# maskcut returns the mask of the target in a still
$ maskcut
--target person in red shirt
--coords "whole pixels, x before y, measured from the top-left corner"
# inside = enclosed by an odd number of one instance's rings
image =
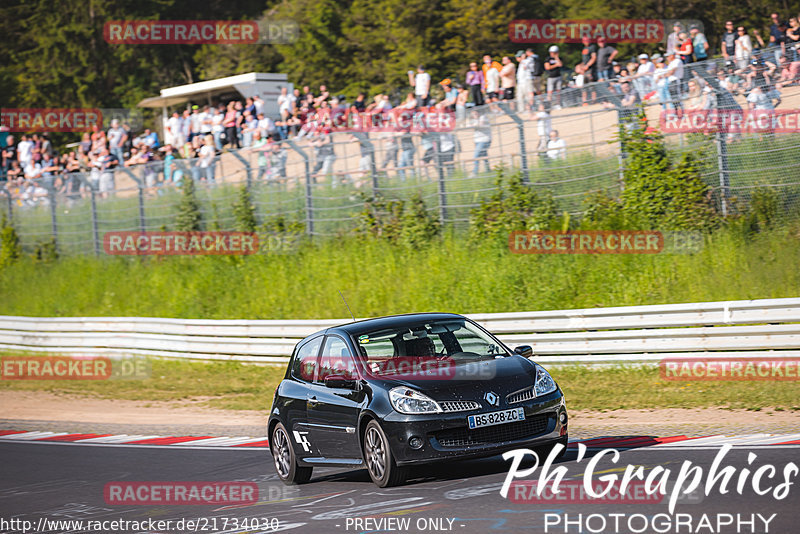
[[[692,41],[685,32],[679,32],[678,38],[675,50],[684,64],[691,63],[693,60],[693,45]]]

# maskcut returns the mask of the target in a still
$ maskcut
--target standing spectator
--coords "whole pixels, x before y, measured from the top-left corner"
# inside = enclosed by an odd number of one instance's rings
[[[407,168],[411,169],[413,166],[413,158],[415,151],[415,147],[413,142],[413,138],[410,132],[410,128],[407,128],[400,133],[400,159],[397,169],[399,178],[405,181]]]
[[[538,150],[540,157],[544,156],[545,154],[550,133],[552,129],[552,124],[549,112],[549,103],[540,101],[538,110],[536,114],[538,142]]]
[[[484,105],[484,100],[482,90],[485,84],[485,80],[483,71],[479,70],[476,62],[470,62],[469,69],[466,75],[466,84],[469,89],[469,93],[475,106],[480,106]]]
[[[618,53],[618,51],[612,46],[606,43],[605,39],[601,37],[597,39],[598,52],[597,50],[598,80],[602,81],[608,80],[611,76],[613,62]]]
[[[543,91],[542,86],[542,79],[544,72],[543,60],[535,53],[533,49],[529,48],[526,51],[526,55],[532,60],[531,67],[532,86],[533,94],[531,98],[531,105],[533,105],[536,95],[540,95]]]
[[[255,110],[255,115],[261,114],[265,113],[265,103],[263,99],[258,95],[254,95],[252,98],[254,104]],[[289,96],[290,101],[292,106],[294,105],[294,100],[292,96]]]
[[[684,68],[683,63],[679,57],[673,52],[667,56],[668,61],[665,74],[667,78],[669,98],[672,102],[669,107],[673,106],[678,109],[683,109],[680,101],[681,97],[681,85],[684,74]]]
[[[228,103],[227,110],[223,119],[223,127],[225,128],[226,144],[231,148],[240,148],[236,125],[236,114],[235,103],[232,101]]]
[[[262,137],[260,130],[253,133],[254,141],[251,146],[251,150],[257,153],[257,159],[258,171],[256,177],[256,182],[264,178],[269,178],[269,174],[268,161],[266,153],[268,149],[268,143],[265,137]]]
[[[633,84],[642,100],[646,99],[654,89],[652,76],[655,72],[656,67],[647,54],[640,54],[638,57],[639,63]]]
[[[165,144],[169,145],[178,146],[182,144],[180,136],[180,116],[178,112],[174,111],[171,116],[166,122],[165,135]]]
[[[461,123],[466,117],[466,113],[467,103],[469,99],[469,93],[464,87],[459,84],[456,87],[458,94],[455,107],[456,113],[456,122]]]
[[[743,26],[738,26],[737,31],[738,37],[735,42],[735,58],[738,69],[744,69],[749,63],[752,53],[753,47],[751,39]]]
[[[502,93],[502,100],[509,101],[514,99],[516,80],[516,69],[514,64],[507,55],[502,58],[503,66],[500,72]]]
[[[8,135],[6,138],[6,147],[2,151],[2,159],[0,160],[0,164],[2,167],[2,174],[4,175],[12,168],[12,162],[17,161],[17,147],[15,144],[13,135]]]
[[[690,28],[690,32],[695,60],[698,61],[705,61],[708,57],[709,44],[704,34],[699,29],[698,25],[692,25]]]
[[[680,40],[679,36],[683,29],[682,25],[678,22],[675,22],[673,26],[673,31],[667,36],[666,49],[668,53],[676,49],[679,44]]]
[[[532,77],[533,69],[533,58],[527,55],[525,51],[520,50],[516,54],[516,58],[519,63],[517,70],[517,93],[516,97],[517,101],[517,111],[522,112],[530,109],[533,99],[533,81]]]
[[[587,76],[589,82],[597,81],[598,77],[597,68],[597,53],[598,49],[596,44],[592,43],[591,38],[587,35],[582,36],[582,42],[583,46],[581,54],[581,62],[586,70],[584,74]]]
[[[435,105],[437,108],[444,109],[451,112],[455,112],[456,103],[458,96],[458,91],[452,87],[452,82],[448,77],[440,82],[440,85],[444,93],[444,99]]]
[[[208,135],[212,133],[213,127],[213,115],[211,112],[209,105],[205,105],[200,115],[200,134],[203,139]]]
[[[211,132],[215,143],[215,147],[218,152],[221,152],[223,148],[224,127],[223,122],[225,114],[225,109],[224,105],[220,104],[217,108],[212,108],[212,127]]]
[[[738,40],[738,36],[737,32],[734,32],[734,26],[732,21],[726,21],[725,26],[725,31],[721,37],[721,50],[724,60],[732,59],[735,55],[736,49],[736,41]]]
[[[303,103],[303,96],[300,91],[300,89],[295,88],[293,91],[294,102],[293,107],[294,110],[298,110],[302,107]]]
[[[430,74],[427,73],[423,65],[418,65],[416,76],[412,70],[408,70],[409,84],[414,87],[414,93],[417,99],[419,107],[424,107],[427,105],[431,83],[431,79]]]
[[[360,156],[358,166],[358,171],[357,175],[359,178],[354,184],[357,188],[363,185],[367,176],[371,175],[374,169],[374,149],[368,138],[367,134],[360,133],[358,134],[351,134],[350,138],[354,143],[358,144]]]
[[[487,69],[485,75],[486,79],[485,92],[486,102],[489,103],[497,102],[499,97],[500,83],[500,70],[492,67]]]
[[[800,59],[800,56],[797,51],[800,44],[800,22],[795,16],[789,19],[789,26],[786,30],[784,40],[785,44],[784,48],[791,62]]]
[[[199,156],[195,165],[199,168],[199,175],[201,180],[211,183],[215,183],[214,168],[215,165],[214,160],[216,154],[212,135],[207,135],[203,140],[203,144],[199,152]]]
[[[553,109],[561,109],[561,93],[562,85],[561,70],[563,64],[559,56],[559,49],[557,45],[553,45],[548,48],[549,58],[545,61],[544,68],[548,75],[547,82],[547,94],[548,102],[552,103],[552,97],[555,93],[557,102]]]
[[[777,13],[771,13],[771,22],[769,30],[770,34],[768,47],[773,49],[775,61],[778,64],[780,59],[785,53],[785,38],[786,24],[782,21]]]
[[[192,119],[190,114],[190,110],[186,109],[183,113],[181,120],[181,136],[179,141],[183,142],[177,146],[182,146],[186,143],[191,141],[191,137],[192,133],[191,129]]]
[[[114,192],[115,188],[113,168],[117,166],[120,162],[111,154],[107,148],[103,147],[100,151],[99,157],[96,160],[96,167],[99,172],[99,181],[98,188],[102,198],[107,198],[109,194]]]
[[[678,39],[675,51],[679,56],[681,60],[685,64],[691,63],[693,60],[693,43],[692,41],[685,32],[679,32]]]
[[[566,159],[566,142],[560,138],[558,130],[551,130],[548,143],[547,144],[547,157],[553,161]]]
[[[472,119],[470,124],[474,129],[473,137],[475,148],[473,157],[474,161],[473,171],[471,176],[475,176],[478,174],[480,161],[483,160],[485,164],[485,168],[487,173],[491,171],[488,155],[488,150],[492,142],[491,127],[489,121],[485,113],[481,113],[476,110],[472,110]]]
[[[319,173],[324,176],[332,176],[331,181],[331,187],[336,187],[337,185],[333,172],[333,166],[336,158],[329,120],[325,120],[312,141],[312,145],[317,149],[317,158],[313,172],[315,174]]]
[[[20,167],[24,169],[32,161],[34,144],[26,134],[23,134],[20,141],[17,146],[17,157],[20,164]]]
[[[288,93],[288,87],[280,87],[281,94],[278,97],[277,102],[279,109],[279,113],[283,114],[284,110],[287,114],[291,114],[294,108],[294,99]]]
[[[385,154],[383,163],[380,170],[385,170],[390,162],[393,168],[397,169],[398,165],[397,163],[398,149],[398,135],[396,131],[389,130],[380,133],[379,136],[383,141],[383,147]]]
[[[191,132],[188,138],[188,141],[192,141],[195,137],[199,137],[201,134],[201,127],[203,118],[200,112],[200,109],[198,105],[193,105],[191,114],[190,118],[191,122]]]

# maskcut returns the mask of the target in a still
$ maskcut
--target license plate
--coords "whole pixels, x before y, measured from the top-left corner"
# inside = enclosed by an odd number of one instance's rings
[[[524,410],[522,407],[483,414],[468,416],[468,425],[470,429],[507,423],[521,421],[525,419]]]

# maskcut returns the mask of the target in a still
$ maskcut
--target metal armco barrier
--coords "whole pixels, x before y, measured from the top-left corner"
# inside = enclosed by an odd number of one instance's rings
[[[544,363],[631,363],[654,362],[666,357],[800,357],[800,298],[739,301],[468,315],[510,346],[531,345],[536,359]],[[0,351],[32,351],[61,354],[110,355],[146,355],[158,357],[285,364],[295,344],[307,334],[350,320],[209,320],[153,318],[51,318],[0,316]]]

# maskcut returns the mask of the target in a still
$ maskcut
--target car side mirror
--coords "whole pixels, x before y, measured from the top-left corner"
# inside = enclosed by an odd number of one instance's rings
[[[355,390],[359,389],[358,384],[359,386],[358,380],[341,375],[329,375],[324,378],[324,385],[329,388],[341,388]]]
[[[513,349],[514,352],[519,355],[526,358],[533,356],[533,351],[531,346],[527,345],[521,345],[523,346],[518,346]]]

